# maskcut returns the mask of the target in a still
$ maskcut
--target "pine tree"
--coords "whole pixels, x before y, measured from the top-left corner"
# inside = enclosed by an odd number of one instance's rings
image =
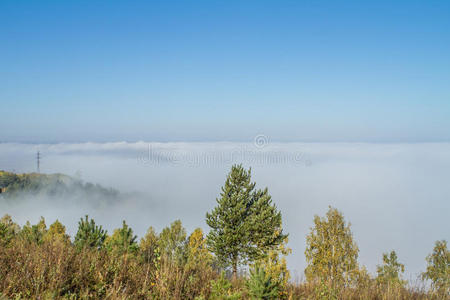
[[[138,245],[136,241],[137,240],[137,236],[133,234],[133,230],[128,226],[124,220],[122,227],[123,228],[115,229],[112,236],[108,236],[105,242],[106,248],[110,251],[114,251],[121,254],[125,252],[129,252],[133,253],[138,250]]]
[[[219,262],[224,266],[232,266],[233,276],[236,276],[238,265],[253,261],[267,254],[269,250],[273,249],[282,242],[288,236],[283,234],[281,226],[282,225],[281,214],[272,203],[271,197],[268,193],[267,188],[263,190],[255,190],[255,183],[251,183],[251,169],[246,170],[240,165],[234,165],[227,177],[225,184],[222,188],[220,198],[216,199],[218,205],[211,212],[206,214],[206,222],[211,228],[207,238],[207,243],[208,247],[216,256]]]
[[[383,254],[383,264],[377,266],[377,282],[381,284],[398,285],[402,286],[407,283],[400,278],[405,269],[404,265],[398,262],[397,255],[395,251],[391,251],[390,254],[386,253]]]
[[[27,220],[27,222],[23,227],[19,234],[20,237],[29,242],[36,243],[39,245],[43,243],[44,241],[44,236],[46,235],[47,231],[47,227],[45,221],[45,220],[42,216],[39,221],[36,225],[32,225]]]
[[[247,286],[251,299],[258,300],[264,300],[279,299],[279,294],[278,285],[273,281],[271,276],[265,272],[265,270],[258,265],[255,265],[250,271],[250,277],[247,282]]]
[[[235,300],[242,299],[241,294],[240,292],[236,291],[233,290],[233,287],[231,283],[227,278],[224,272],[221,272],[220,276],[215,281],[214,279],[211,283],[211,293],[209,298],[207,299],[212,300]]]
[[[80,249],[84,247],[99,248],[103,247],[104,242],[107,236],[107,231],[103,230],[101,226],[96,225],[94,219],[88,220],[88,215],[86,215],[84,220],[81,218],[78,224],[78,230],[74,240],[74,244]]]
[[[270,250],[266,256],[258,260],[257,260],[255,264],[250,266],[252,268],[258,266],[264,269],[266,275],[271,276],[272,282],[276,284],[278,289],[279,295],[278,299],[284,299],[286,295],[286,291],[290,277],[290,273],[287,266],[286,256],[290,254],[292,251],[287,245],[288,240],[287,237],[282,244],[278,245],[276,249]]]
[[[342,214],[336,209],[330,207],[324,219],[315,215],[314,222],[314,226],[311,230],[311,232],[307,237],[307,248],[305,253],[308,266],[305,271],[306,276],[308,281],[317,282],[323,282],[329,285],[334,289],[343,287],[349,284],[350,280],[357,275],[358,269],[357,259],[359,250],[353,239],[349,224],[346,223]]]
[[[0,247],[4,247],[8,246],[15,236],[19,233],[20,229],[19,225],[13,222],[11,216],[10,216],[6,214],[0,220]]]

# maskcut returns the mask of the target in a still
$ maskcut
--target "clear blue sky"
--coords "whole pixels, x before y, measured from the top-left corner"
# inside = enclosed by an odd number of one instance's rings
[[[0,141],[64,142],[81,141],[214,141],[219,140],[246,141],[258,134],[264,134],[277,141],[350,141],[397,142],[450,141],[450,1],[176,1],[33,1],[1,0],[0,8]]]

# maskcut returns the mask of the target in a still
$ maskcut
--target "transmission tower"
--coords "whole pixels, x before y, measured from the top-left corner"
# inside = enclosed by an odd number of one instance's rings
[[[36,157],[37,167],[37,173],[40,173],[40,162],[41,158],[40,151],[37,151]]]

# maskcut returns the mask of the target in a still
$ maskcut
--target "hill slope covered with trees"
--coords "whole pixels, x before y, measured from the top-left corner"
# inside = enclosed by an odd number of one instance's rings
[[[33,197],[60,198],[74,198],[87,199],[96,205],[103,202],[113,201],[119,199],[120,195],[118,191],[111,188],[106,188],[98,184],[86,183],[81,180],[62,174],[51,174],[29,173],[18,174],[0,170],[0,200],[4,199],[12,201],[19,201],[20,198],[32,196]]]

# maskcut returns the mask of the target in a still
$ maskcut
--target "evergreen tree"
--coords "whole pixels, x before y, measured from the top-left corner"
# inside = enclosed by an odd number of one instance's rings
[[[137,236],[133,234],[133,231],[126,223],[124,219],[122,227],[123,228],[115,229],[112,236],[108,237],[105,242],[106,248],[110,251],[114,251],[118,253],[130,252],[133,253],[137,251],[139,247],[136,241]]]
[[[287,266],[286,256],[290,254],[292,251],[287,245],[288,240],[287,237],[282,244],[278,245],[276,249],[270,250],[266,256],[256,261],[256,263],[252,266],[253,268],[257,266],[261,267],[266,273],[266,275],[271,276],[272,282],[276,284],[278,289],[279,295],[279,299],[283,299],[285,298],[289,280],[290,278],[290,273]]]
[[[432,286],[434,291],[441,295],[450,295],[450,252],[447,247],[447,241],[444,240],[440,241],[436,241],[433,253],[426,257],[427,267],[426,272],[422,273],[422,278],[431,280]]]
[[[6,214],[0,220],[0,245],[1,247],[5,247],[9,245],[13,239],[18,234],[20,230],[20,226],[12,221],[12,217]]]
[[[237,300],[242,298],[240,292],[234,291],[231,283],[226,277],[224,272],[222,272],[219,277],[211,282],[211,294],[209,298],[211,300]]]
[[[207,244],[209,249],[214,253],[219,262],[224,266],[232,266],[233,274],[236,277],[238,265],[253,261],[267,254],[269,250],[276,248],[288,236],[283,234],[281,226],[282,225],[281,214],[272,203],[271,197],[268,193],[267,188],[263,190],[255,190],[255,183],[251,183],[251,169],[246,170],[240,165],[234,165],[227,177],[225,184],[222,188],[220,198],[216,199],[218,205],[211,212],[206,214],[206,222],[211,228],[207,238]]]
[[[321,218],[315,215],[314,222],[314,226],[307,238],[307,247],[305,253],[308,266],[305,271],[306,276],[308,281],[328,283],[334,289],[343,287],[349,284],[350,280],[357,275],[358,269],[357,259],[359,250],[353,238],[350,228],[350,224],[347,225],[342,214],[336,209],[330,207],[325,218]]]
[[[47,231],[47,227],[45,221],[45,220],[42,216],[39,221],[36,225],[32,225],[27,220],[27,222],[23,227],[19,234],[20,237],[29,242],[33,243],[37,243],[38,245],[42,244],[44,240],[44,236],[46,235]]]
[[[279,294],[278,285],[272,279],[270,275],[266,274],[265,270],[258,265],[255,265],[253,269],[250,270],[250,277],[247,282],[247,286],[251,299],[258,300],[264,300],[279,299]]]
[[[395,251],[391,251],[390,254],[386,253],[383,254],[383,264],[378,266],[377,267],[377,282],[381,284],[399,285],[403,286],[406,282],[400,278],[405,269],[404,265],[398,262],[397,255]]]
[[[103,230],[101,226],[96,225],[94,219],[88,220],[88,215],[86,215],[84,220],[81,218],[78,224],[78,230],[74,240],[74,244],[80,249],[84,247],[96,248],[98,249],[102,248],[105,240],[107,236],[106,230]]]

